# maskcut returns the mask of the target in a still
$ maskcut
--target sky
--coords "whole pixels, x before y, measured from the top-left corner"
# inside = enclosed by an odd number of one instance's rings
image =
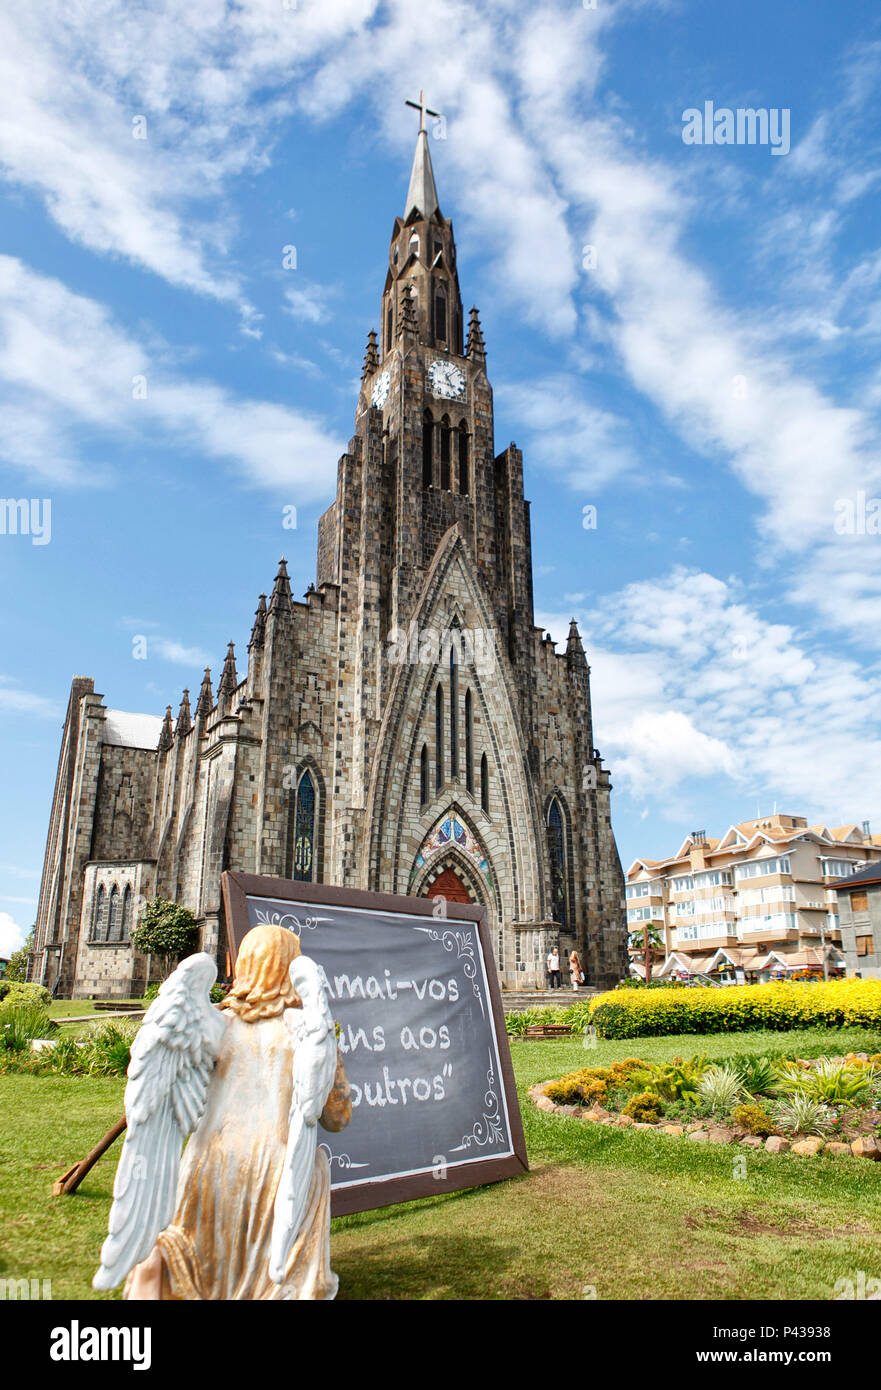
[[[483,1],[441,0],[44,0],[0,15],[0,497],[28,501],[28,523],[0,533],[0,954],[18,945],[33,920],[70,678],[90,674],[109,707],[161,714],[212,665],[216,682],[229,639],[243,669],[254,608],[285,553],[296,595],[315,579],[316,519],[334,497],[337,460],[352,432],[366,336],[378,316],[393,217],[402,212],[418,121],[404,103],[421,91],[444,119],[428,123],[441,209],[454,221],[463,300],[480,308],[495,399],[497,452],[514,439],[523,450],[532,521],[536,621],[561,642],[576,616],[592,668],[594,739],[613,775],[613,822],[623,863],[672,854],[692,828],[720,835],[732,822],[777,809],[831,825],[881,820],[881,492],[880,14],[873,0],[706,5],[705,0]],[[767,118],[767,143],[736,138],[738,110]]]

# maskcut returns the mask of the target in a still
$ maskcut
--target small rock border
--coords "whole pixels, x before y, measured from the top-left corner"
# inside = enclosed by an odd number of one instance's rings
[[[766,1139],[748,1134],[741,1128],[715,1125],[710,1121],[696,1121],[685,1125],[664,1121],[655,1124],[634,1121],[630,1116],[612,1113],[596,1103],[589,1107],[556,1104],[543,1092],[550,1080],[529,1087],[528,1094],[538,1109],[546,1113],[560,1114],[611,1127],[646,1130],[699,1143],[738,1144],[751,1149],[762,1149],[770,1153],[790,1152],[806,1157],[812,1157],[822,1152],[835,1156],[851,1156],[881,1161],[881,1143],[873,1136],[863,1135],[849,1143],[825,1140],[819,1137],[811,1136],[793,1142],[779,1135],[772,1135]]]

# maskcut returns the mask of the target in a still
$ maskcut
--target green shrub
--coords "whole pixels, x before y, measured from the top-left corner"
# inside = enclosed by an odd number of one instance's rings
[[[774,1121],[763,1106],[758,1104],[742,1104],[735,1107],[731,1117],[734,1123],[747,1130],[749,1134],[765,1138],[774,1132]]]
[[[609,991],[590,1000],[589,1019],[602,1037],[625,1038],[686,1033],[707,1033],[765,1029],[783,1031],[794,1028],[829,1027],[857,1027],[881,1029],[881,979],[847,979],[818,983],[773,982],[768,984],[725,987],[691,987],[676,989]]]
[[[0,1048],[7,1052],[20,1053],[29,1050],[32,1040],[50,1038],[57,1030],[57,1026],[50,1018],[46,1011],[40,1004],[32,1002],[5,1002],[0,1009]]]
[[[644,1091],[632,1097],[625,1106],[622,1113],[629,1116],[638,1122],[653,1124],[658,1122],[664,1112],[664,1107],[657,1095],[649,1091]]]
[[[161,979],[166,978],[173,962],[197,949],[199,930],[193,913],[188,909],[172,901],[157,897],[145,904],[131,935],[132,943],[136,950],[158,958]]]
[[[146,986],[143,995],[143,1001],[145,1005],[149,1006],[155,999],[158,995],[160,986],[159,982],[152,982]]]
[[[51,995],[49,990],[44,986],[37,983],[28,983],[12,981],[5,979],[0,981],[0,1002],[5,1004],[22,1003],[35,1003],[47,1008],[51,1002]]]
[[[744,1090],[751,1095],[766,1094],[773,1090],[777,1081],[778,1065],[775,1060],[765,1055],[759,1056],[744,1054],[738,1054],[728,1059],[729,1064],[735,1068],[739,1076]]]
[[[84,1069],[91,1075],[125,1075],[129,1067],[131,1046],[140,1023],[114,1020],[100,1025],[88,1041],[86,1048],[80,1050]]]
[[[701,1078],[708,1069],[708,1064],[704,1055],[685,1061],[680,1057],[673,1058],[672,1062],[658,1065],[654,1069],[654,1077],[650,1088],[666,1101],[696,1104],[699,1098],[698,1086]]]
[[[777,1126],[788,1133],[810,1135],[824,1135],[833,1127],[833,1121],[823,1105],[801,1092],[797,1092],[786,1100],[778,1103],[774,1112]]]
[[[544,1094],[556,1104],[583,1104],[604,1103],[607,1098],[610,1073],[608,1069],[581,1069],[549,1083],[544,1087]]]
[[[723,1066],[709,1066],[699,1080],[697,1088],[699,1097],[708,1107],[713,1114],[730,1110],[736,1103],[742,1094],[743,1089],[739,1074],[735,1067],[727,1064]]]

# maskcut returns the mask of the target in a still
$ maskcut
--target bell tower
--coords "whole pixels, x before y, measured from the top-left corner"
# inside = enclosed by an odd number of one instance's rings
[[[531,597],[516,580],[510,554],[528,555],[528,522],[519,452],[512,449],[495,458],[492,391],[486,373],[486,350],[476,307],[465,316],[459,283],[453,223],[441,212],[424,118],[431,113],[420,93],[420,101],[407,103],[419,111],[420,123],[403,214],[394,219],[378,329],[369,335],[357,412],[357,434],[382,438],[382,510],[390,520],[390,532],[381,562],[380,607],[385,628],[406,628],[442,537],[457,524],[496,604],[499,632],[508,639],[512,612],[532,622]]]

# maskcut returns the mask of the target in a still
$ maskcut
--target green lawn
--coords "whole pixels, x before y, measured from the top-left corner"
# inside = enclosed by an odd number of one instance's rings
[[[531,1173],[507,1183],[339,1219],[332,1230],[333,1259],[343,1299],[547,1298],[596,1298],[829,1299],[836,1280],[863,1270],[870,1277],[881,1277],[881,1164],[845,1159],[779,1157],[728,1146],[699,1146],[645,1132],[633,1133],[537,1112],[524,1093],[529,1085],[586,1064],[599,1065],[633,1054],[657,1060],[704,1051],[714,1058],[740,1052],[880,1050],[876,1032],[815,1030],[784,1034],[752,1033],[603,1042],[585,1052],[581,1040],[511,1043],[531,1164]],[[118,1147],[96,1166],[73,1198],[50,1197],[53,1177],[85,1153],[120,1114],[123,1080],[0,1076],[0,1157],[6,1173],[0,1196],[4,1241],[0,1274],[52,1279],[53,1297],[96,1297],[88,1285],[104,1233]],[[745,1160],[745,1177],[734,1176],[736,1159]]]

